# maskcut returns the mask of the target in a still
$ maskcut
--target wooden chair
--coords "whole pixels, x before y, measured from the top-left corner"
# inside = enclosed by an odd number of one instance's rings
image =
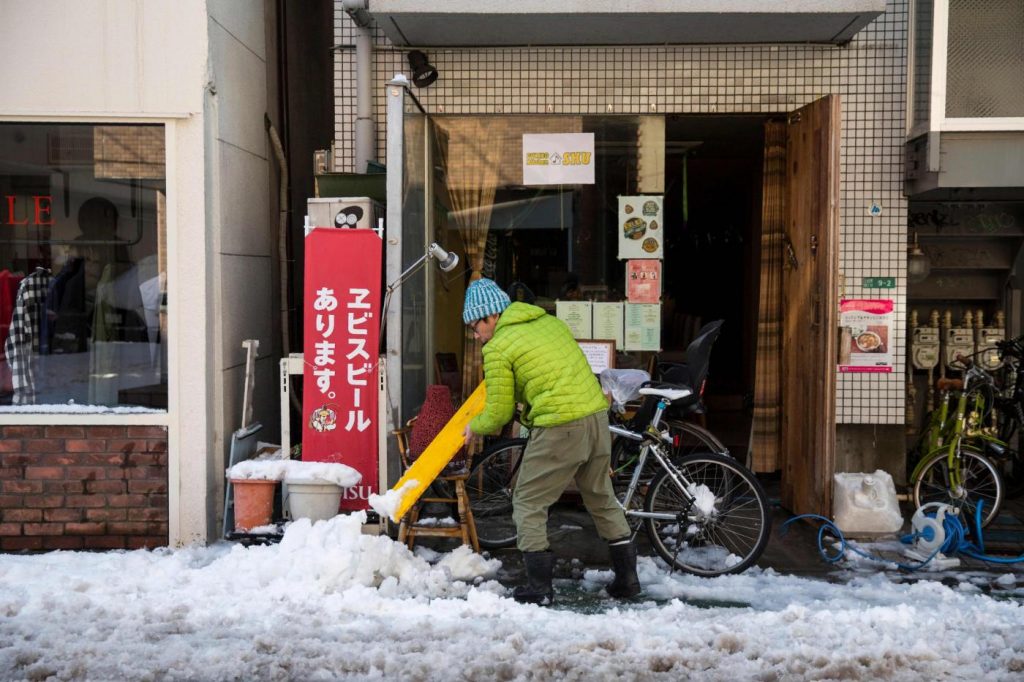
[[[399,528],[398,541],[407,544],[411,550],[418,536],[431,537],[453,537],[461,539],[462,544],[470,545],[477,554],[480,550],[475,525],[465,485],[469,477],[471,458],[467,458],[466,465],[460,472],[447,474],[443,471],[435,480],[446,483],[455,496],[427,497],[420,497],[402,519]],[[418,521],[422,506],[427,503],[445,503],[457,505],[458,524],[454,526],[424,525]],[[404,470],[411,465],[409,449],[409,436],[415,417],[407,422],[405,427],[392,432],[396,437]]]

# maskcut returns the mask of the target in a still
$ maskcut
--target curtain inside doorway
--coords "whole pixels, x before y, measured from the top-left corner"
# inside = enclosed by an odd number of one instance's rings
[[[781,433],[781,349],[783,253],[785,210],[785,174],[786,132],[785,123],[772,121],[765,124],[765,139],[761,250],[761,263],[753,419],[751,437],[752,468],[758,472],[771,472],[780,469],[783,465],[780,443]]]
[[[500,178],[501,146],[496,144],[487,129],[489,120],[475,117],[436,118],[435,122],[444,134],[438,137],[446,142],[439,145],[440,160],[445,173],[445,188],[451,209],[450,215],[462,237],[466,262],[471,272],[469,282],[482,278],[485,249],[494,201]],[[482,357],[479,343],[474,337],[472,331],[466,327],[463,348],[462,400],[466,400],[482,379]]]

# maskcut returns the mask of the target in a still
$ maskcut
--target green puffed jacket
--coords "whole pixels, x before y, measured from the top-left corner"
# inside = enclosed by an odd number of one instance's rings
[[[489,434],[495,432],[511,420],[517,403],[526,405],[521,421],[529,427],[547,427],[561,425],[609,409],[599,384],[582,352],[565,323],[536,306],[514,301],[500,316],[493,337],[483,347],[484,371],[487,397],[484,411],[471,421],[471,429],[478,434]]]

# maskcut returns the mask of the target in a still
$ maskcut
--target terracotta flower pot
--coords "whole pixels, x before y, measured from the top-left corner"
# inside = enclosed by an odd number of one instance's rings
[[[232,479],[234,499],[235,530],[246,532],[253,528],[270,524],[272,519],[274,495],[277,484],[276,480],[246,479]]]

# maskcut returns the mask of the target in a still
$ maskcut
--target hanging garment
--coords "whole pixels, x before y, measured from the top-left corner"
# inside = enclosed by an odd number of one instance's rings
[[[13,404],[35,404],[35,372],[40,346],[40,331],[42,317],[45,313],[45,299],[52,276],[48,271],[42,268],[38,268],[26,277],[19,286],[8,337],[5,343],[5,352],[11,371],[14,393]]]
[[[82,258],[72,258],[66,262],[63,268],[52,280],[48,288],[46,299],[46,315],[42,318],[40,347],[42,354],[76,352],[84,352],[87,326],[82,323],[86,320],[85,311],[84,280],[84,262]]]
[[[85,283],[85,263],[83,258],[75,258],[70,260],[55,278],[48,291],[47,302],[48,316],[52,314],[52,320],[48,320],[46,328],[48,334],[46,346],[52,354],[84,353],[87,349],[90,336],[91,316],[91,301],[87,295]]]
[[[4,349],[7,340],[16,302],[17,292],[24,275],[6,270],[0,271],[0,394],[9,394],[13,392],[13,387],[10,367],[8,363]]]

